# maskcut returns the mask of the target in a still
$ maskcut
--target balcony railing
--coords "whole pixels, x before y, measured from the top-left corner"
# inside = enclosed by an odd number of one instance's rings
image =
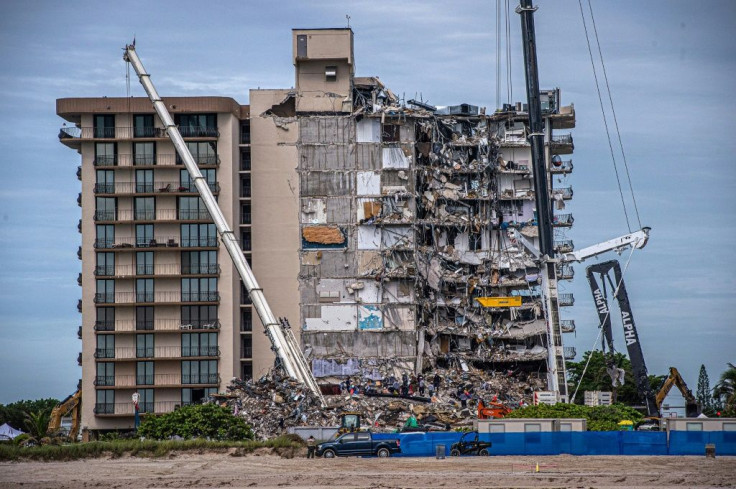
[[[557,252],[565,253],[570,252],[574,250],[574,244],[572,240],[556,240],[554,243],[554,247]]]
[[[205,209],[180,209],[178,219],[181,220],[212,220],[210,213]]]
[[[95,331],[114,331],[116,324],[114,320],[99,320],[95,321],[94,328]]]
[[[179,247],[179,237],[163,236],[157,236],[153,238],[122,237],[111,239],[96,239],[93,244],[95,249],[138,248],[169,247]]]
[[[559,162],[559,165],[555,165],[554,162],[550,168],[551,173],[569,173],[573,171],[573,163],[571,159],[569,160],[564,160]]]
[[[214,155],[208,154],[204,155],[200,155],[192,155],[196,163],[201,166],[216,166],[220,164],[220,159],[218,155]],[[176,159],[176,165],[183,165],[183,161],[177,154]]]
[[[219,384],[220,378],[218,374],[194,374],[192,375],[182,375],[181,380],[181,384]]]
[[[572,214],[554,214],[553,224],[554,226],[563,227],[568,227],[573,225],[574,219]]]
[[[179,131],[183,137],[219,137],[219,131],[217,127],[195,126],[180,126]]]
[[[207,265],[182,265],[181,270],[181,275],[215,275],[220,273],[220,266],[217,264],[211,264]]]
[[[574,359],[576,355],[576,351],[575,347],[564,347],[563,350],[565,359],[568,360],[572,360]]]
[[[115,293],[95,293],[94,298],[94,303],[100,304],[111,303],[115,303],[116,301]]]
[[[116,354],[115,348],[96,348],[94,354],[95,358],[99,359],[104,358],[115,358],[115,352]]]
[[[192,319],[188,320],[184,319],[180,322],[180,329],[183,330],[215,330],[220,329],[220,324],[219,320],[215,319],[198,319],[196,320]]]
[[[95,267],[94,274],[96,276],[114,276],[115,274],[115,266],[113,265],[109,265],[101,266],[99,265]]]
[[[110,211],[95,211],[94,216],[94,221],[113,221],[117,220],[117,213],[114,209]]]
[[[551,142],[552,144],[561,145],[572,145],[573,143],[573,138],[571,134],[565,134],[561,135],[552,135],[551,138]]]
[[[125,403],[95,403],[94,413],[97,415],[112,415],[133,416],[135,413],[135,405],[131,402]],[[139,402],[138,407],[138,413],[165,414],[174,411],[177,407],[183,404],[178,401],[158,401],[154,402]]]
[[[114,349],[114,357],[107,357],[110,358],[114,358],[117,360],[134,360],[142,358],[167,359],[174,359],[181,358],[181,346],[166,346],[144,347],[130,346],[132,347],[118,347]]]
[[[574,278],[574,268],[568,264],[564,264],[566,265],[559,266],[557,270],[557,278],[563,280],[570,279]]]
[[[59,135],[59,139],[120,139],[143,138],[166,138],[165,128],[147,127],[71,127],[63,126],[60,131]]]
[[[115,386],[115,377],[114,375],[112,376],[96,376],[93,382],[95,386]]]
[[[564,199],[571,199],[573,196],[573,191],[572,187],[566,187],[564,188],[556,188],[552,190],[552,195],[553,197],[559,195]]]
[[[220,349],[215,346],[197,346],[193,347],[182,347],[182,357],[218,357],[220,354]]]
[[[200,237],[198,238],[192,238],[182,239],[182,247],[188,248],[191,247],[218,247],[218,237]]]
[[[215,291],[216,292],[181,292],[181,302],[215,302],[219,301],[219,293]]]
[[[133,332],[140,331],[167,331],[174,332],[180,330],[180,320],[173,318],[158,318],[153,320],[137,320],[133,319],[110,321],[97,321],[95,324],[95,330],[100,331]]]
[[[568,333],[575,332],[575,321],[573,320],[562,320],[560,321],[561,331],[564,333]]]
[[[159,181],[151,183],[139,183],[127,181],[128,182],[103,183],[99,183],[94,186],[94,192],[98,194],[107,194],[130,195],[138,193],[149,193],[153,194],[168,193],[196,193],[198,192],[194,184],[176,181]],[[208,182],[208,186],[212,192],[216,193],[220,191],[219,183],[215,182]]]
[[[562,293],[564,294],[559,294],[558,300],[560,306],[570,306],[574,305],[574,297],[572,293]]]

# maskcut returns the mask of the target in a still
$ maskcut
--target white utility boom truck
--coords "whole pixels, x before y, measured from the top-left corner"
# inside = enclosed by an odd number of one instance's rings
[[[244,257],[236,238],[225,219],[213,195],[165,105],[159,96],[136,52],[134,44],[125,46],[123,59],[132,65],[137,75],[165,128],[166,133],[173,143],[178,154],[182,159],[201,198],[213,220],[217,230],[247,290],[254,307],[264,327],[264,331],[271,341],[272,348],[287,374],[303,384],[318,397],[323,407],[326,405],[325,400],[294,335],[285,319],[277,320],[267,302],[263,292]]]

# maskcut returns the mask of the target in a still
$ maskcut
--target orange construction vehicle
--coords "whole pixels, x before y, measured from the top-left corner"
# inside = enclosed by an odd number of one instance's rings
[[[479,400],[478,405],[478,419],[502,418],[513,411],[510,408],[500,403],[494,402],[485,403],[481,400]]]

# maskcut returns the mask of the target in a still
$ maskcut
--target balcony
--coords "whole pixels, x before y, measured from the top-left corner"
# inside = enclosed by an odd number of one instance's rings
[[[115,377],[114,375],[112,376],[96,376],[94,379],[93,384],[96,386],[101,386],[106,387],[111,386],[115,386]]]
[[[116,354],[115,348],[96,348],[95,350],[94,357],[97,359],[102,359],[115,358],[115,352]]]
[[[161,181],[150,183],[139,183],[127,181],[125,182],[105,183],[99,183],[94,186],[94,193],[99,194],[129,195],[140,194],[150,194],[155,195],[164,193],[177,195],[180,194],[197,194],[198,192],[193,183],[184,183],[177,181]],[[208,186],[213,193],[218,193],[220,189],[219,183],[215,182],[209,182]]]
[[[146,127],[92,127],[62,126],[59,134],[59,138],[63,143],[72,140],[114,139],[153,138],[162,139],[167,138],[164,128]]]
[[[574,224],[574,219],[572,214],[555,214],[553,220],[553,226],[558,227],[570,227]]]
[[[181,320],[174,318],[158,318],[153,320],[137,320],[133,319],[119,320],[96,321],[93,328],[97,331],[123,333],[135,333],[145,331],[162,332],[176,332],[180,330]]]
[[[573,320],[561,320],[560,323],[562,333],[570,333],[575,332],[575,321]]]
[[[220,266],[217,264],[209,264],[207,265],[202,264],[196,265],[182,266],[181,271],[181,275],[219,275],[220,271]]]
[[[556,164],[553,158],[552,164],[550,167],[550,172],[554,174],[570,174],[573,170],[573,164],[572,160],[559,160]]]
[[[561,198],[564,200],[569,200],[573,198],[573,191],[572,187],[565,187],[563,188],[558,188],[552,189],[551,196],[553,198]]]
[[[574,147],[573,138],[571,134],[564,134],[562,135],[552,135],[549,144],[551,149],[554,153],[563,154],[568,154],[574,152]]]
[[[557,267],[557,276],[558,280],[570,280],[574,278],[574,269],[570,264],[565,264]]]
[[[115,321],[111,320],[99,320],[95,321],[94,328],[95,331],[115,331]]]
[[[124,237],[112,239],[99,239],[95,240],[93,245],[95,249],[129,249],[133,250],[141,248],[146,248],[167,247],[174,248],[179,246],[179,236],[157,236],[153,238],[146,238]],[[212,246],[217,246],[215,238],[215,244]]]
[[[203,138],[215,138],[219,137],[219,131],[217,127],[195,126],[182,126],[178,128],[182,137]]]
[[[554,240],[554,248],[556,252],[561,253],[568,253],[574,251],[574,244],[572,240]]]
[[[179,220],[196,221],[213,221],[207,209],[185,210],[181,210],[177,213],[177,209],[135,209],[118,209],[112,210],[96,211],[94,215],[95,222],[134,222],[175,221]]]
[[[181,292],[181,302],[218,302],[220,298],[219,297],[219,293],[215,291],[209,291],[205,292]]]
[[[81,324],[78,328],[77,335],[80,340],[82,339],[82,334],[83,332]]]
[[[219,384],[220,378],[218,374],[196,374],[192,375],[181,375],[181,384],[205,384],[214,385]]]
[[[563,348],[564,358],[567,360],[574,360],[574,359],[576,355],[576,351],[575,347],[565,347]]]
[[[564,294],[559,294],[558,299],[558,303],[560,307],[573,306],[574,304],[574,297],[572,293],[562,293]]]
[[[220,349],[216,346],[197,346],[193,347],[182,347],[182,357],[218,357],[220,354]]]
[[[180,209],[178,215],[178,220],[207,221],[213,220],[210,213],[205,209]]]
[[[135,413],[135,405],[131,402],[125,403],[96,403],[94,409],[95,416],[127,416],[132,417]],[[172,412],[183,403],[177,401],[158,401],[154,402],[139,403],[137,411],[141,414],[151,413],[152,414],[164,414]]]
[[[114,276],[115,274],[115,266],[110,265],[102,266],[99,265],[95,267],[94,271],[94,275],[97,276]]]
[[[94,296],[94,303],[98,304],[102,304],[115,303],[116,301],[115,293],[96,293]]]
[[[180,328],[182,331],[197,330],[220,330],[220,324],[219,320],[215,319],[191,319],[189,320],[184,320],[180,321]]]

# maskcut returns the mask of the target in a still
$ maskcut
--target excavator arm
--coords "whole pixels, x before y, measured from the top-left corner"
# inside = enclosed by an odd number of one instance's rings
[[[72,418],[72,425],[69,434],[69,438],[74,440],[79,429],[81,413],[81,389],[78,389],[76,392],[69,396],[57,405],[53,409],[50,415],[50,419],[47,431],[47,435],[56,433],[60,430],[62,418],[70,414]]]
[[[686,417],[694,417],[700,415],[701,409],[699,404],[677,369],[674,367],[670,367],[668,376],[659,391],[657,392],[655,397],[657,408],[660,410],[664,400],[674,386],[676,386],[685,400]]]

